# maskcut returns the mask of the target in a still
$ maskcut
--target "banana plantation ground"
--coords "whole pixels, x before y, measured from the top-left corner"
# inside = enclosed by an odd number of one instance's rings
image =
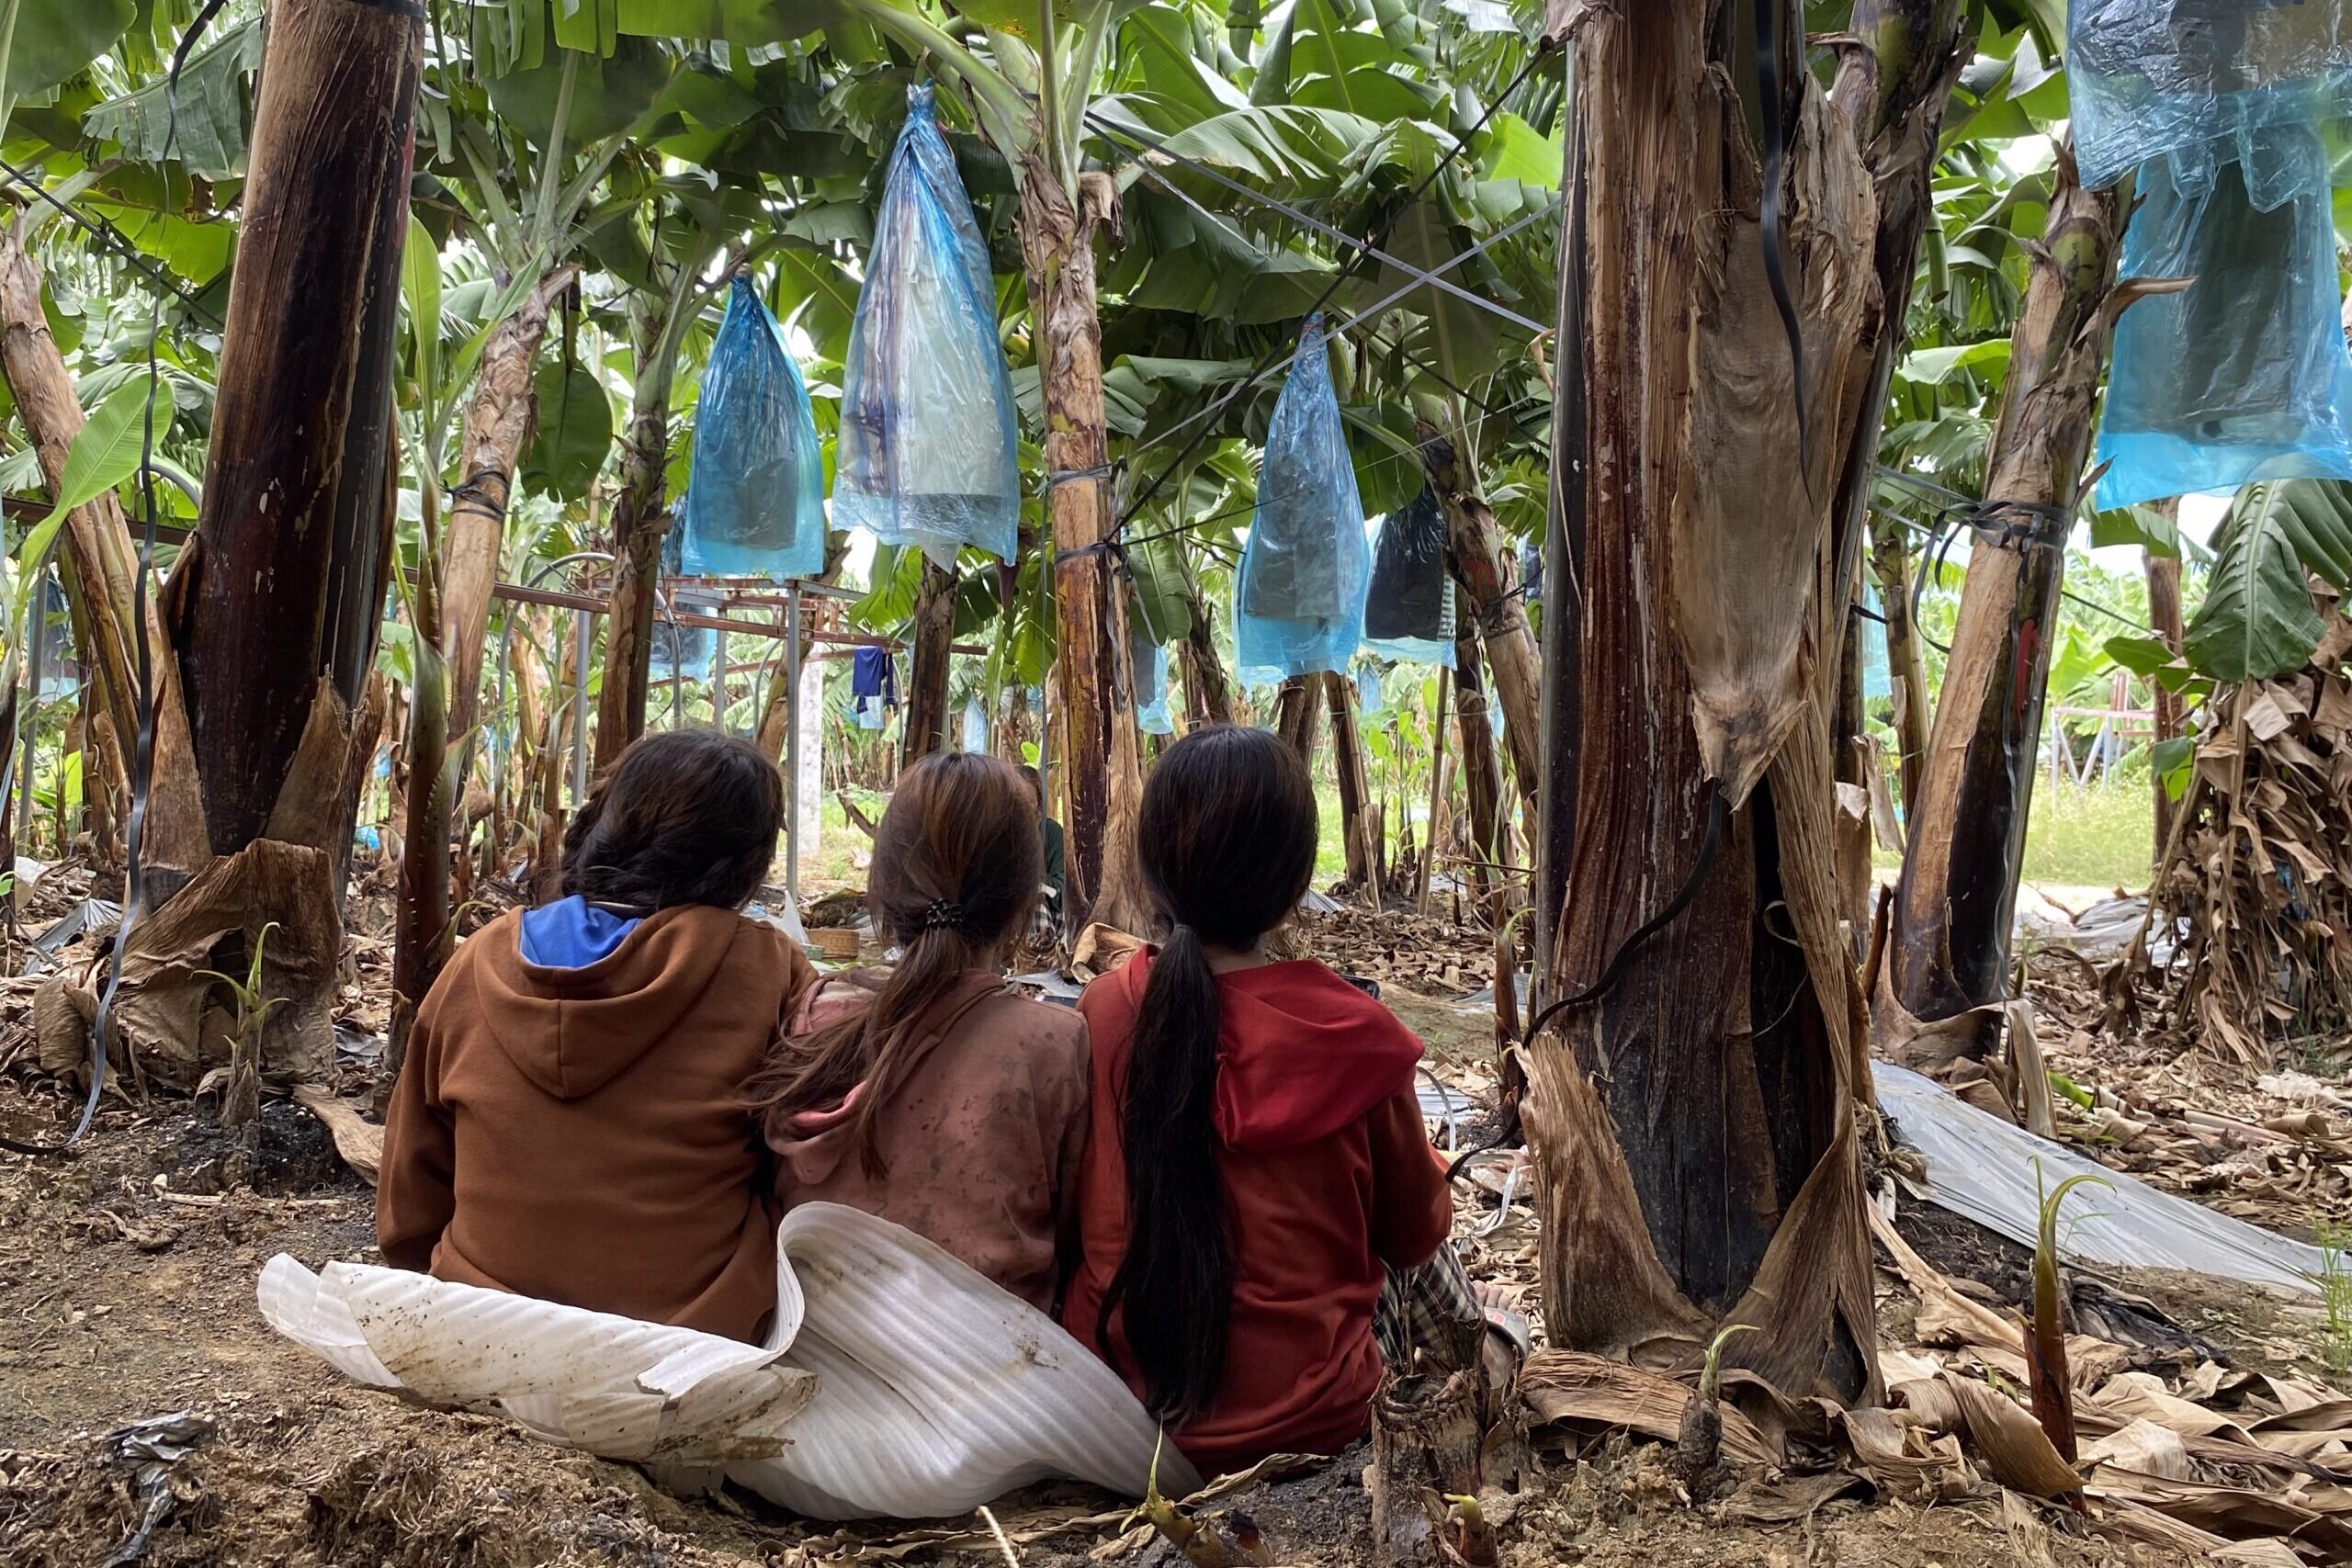
[[[1003,1550],[978,1518],[820,1527],[790,1520],[745,1495],[673,1497],[634,1469],[547,1447],[497,1417],[432,1411],[356,1387],[284,1346],[252,1308],[258,1265],[280,1250],[311,1263],[373,1255],[367,1143],[290,1100],[266,1102],[251,1150],[220,1129],[208,1103],[136,1097],[108,1104],[77,1158],[0,1167],[0,1529],[13,1562],[757,1563],[1001,1559]],[[1672,1464],[1679,1386],[1610,1378],[1540,1351],[1530,1366],[1525,1479],[1500,1527],[1504,1562],[1978,1566],[2179,1562],[2195,1540],[2138,1496],[2193,1451],[2233,1477],[2193,1510],[2216,1537],[2314,1540],[2335,1558],[2334,1517],[2312,1505],[2328,1488],[2337,1385],[2352,1358],[2352,1319],[2336,1291],[2266,1290],[2173,1270],[2081,1266],[2067,1270],[2086,1453],[2119,1445],[2094,1469],[2088,1516],[2002,1485],[1963,1424],[1939,1436],[1920,1393],[1879,1441],[1816,1413],[1770,1437],[1735,1415],[1727,1472],[1698,1486]],[[2087,963],[2054,942],[2029,961],[2050,1069],[2095,1092],[2095,1106],[2063,1105],[2062,1141],[2113,1168],[2222,1212],[2304,1236],[2352,1219],[2352,1116],[2324,1054],[2270,1073],[2206,1060],[2160,1019],[2111,1033]],[[1871,1182],[1893,1224],[1873,1248],[1882,1353],[1889,1379],[2022,1379],[2017,1312],[2031,1312],[2031,1250],[1913,1195],[1919,1165],[1895,1128],[1872,1155]],[[1446,918],[1350,909],[1302,919],[1301,941],[1348,972],[1381,981],[1384,998],[1430,1043],[1432,1078],[1468,1103],[1493,1097],[1492,946]],[[1232,1539],[1254,1524],[1257,1562],[1354,1563],[1373,1558],[1362,1447],[1332,1461],[1278,1461],[1192,1506]],[[1174,1562],[1184,1557],[1109,1495],[1044,1485],[992,1509],[1023,1562]],[[1479,1164],[1459,1200],[1455,1235],[1472,1272],[1541,1320],[1534,1216],[1521,1156]],[[366,1100],[389,1010],[386,944],[362,931],[337,1010],[347,1104]],[[6,990],[9,1054],[0,1122],[20,1135],[62,1126],[72,1106],[30,1064],[29,980]],[[28,899],[28,929],[78,905],[87,874],[68,865]]]

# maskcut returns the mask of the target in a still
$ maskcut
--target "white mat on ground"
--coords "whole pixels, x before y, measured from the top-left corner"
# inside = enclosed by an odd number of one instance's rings
[[[2323,1268],[2320,1250],[2146,1185],[1968,1104],[1931,1079],[1892,1064],[1874,1062],[1873,1076],[1881,1109],[1894,1123],[1898,1140],[1926,1156],[1929,1193],[1935,1202],[2023,1245],[2035,1245],[2041,1193],[2080,1173],[2111,1183],[2110,1189],[2079,1190],[2068,1201],[2059,1226],[2061,1250],[2070,1258],[2109,1266],[2183,1270],[2309,1293],[2316,1292]]]
[[[913,1232],[848,1207],[815,1202],[795,1209],[779,1227],[778,1316],[764,1348],[362,1264],[331,1263],[315,1275],[285,1254],[269,1260],[259,1283],[260,1310],[276,1329],[365,1384],[405,1391],[433,1404],[500,1410],[539,1437],[609,1458],[726,1474],[778,1504],[816,1517],[932,1517],[961,1514],[1023,1484],[1058,1476],[1141,1496],[1158,1449],[1158,1428],[1119,1378],[1050,1319]],[[1160,1487],[1173,1496],[1194,1490],[1199,1479],[1172,1447],[1159,1454]]]

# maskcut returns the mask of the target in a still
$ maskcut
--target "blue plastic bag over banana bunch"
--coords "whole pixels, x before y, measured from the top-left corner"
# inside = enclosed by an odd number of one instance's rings
[[[738,276],[702,379],[685,503],[675,525],[681,567],[687,576],[765,576],[777,583],[822,572],[825,554],[825,520],[821,463],[808,394],[776,323],[743,276]]]
[[[1173,733],[1173,723],[1168,708],[1167,660],[1165,649],[1153,640],[1142,616],[1130,606],[1129,623],[1131,661],[1133,669],[1134,697],[1139,731],[1146,734],[1164,735]]]
[[[1015,403],[997,327],[991,267],[969,201],[934,115],[931,85],[910,89],[910,112],[889,165],[844,369],[832,509],[836,526],[865,528],[883,543],[917,547],[945,570],[964,545],[977,545],[1008,562],[1014,558],[1020,502]]]
[[[1455,607],[1453,585],[1445,565],[1447,528],[1442,506],[1431,489],[1425,485],[1413,502],[1386,516],[1381,524],[1365,605],[1363,633],[1365,649],[1389,659],[1453,667],[1455,661]]]
[[[1360,643],[1372,560],[1362,502],[1330,375],[1324,327],[1319,314],[1311,318],[1269,426],[1250,533],[1237,578],[1235,617],[1238,679],[1253,686],[1311,671],[1345,670]]]
[[[2098,435],[2096,505],[2103,509],[2286,477],[2352,479],[2352,365],[2341,321],[2329,158],[2316,127],[2276,124],[2251,134],[2258,151],[2252,162],[2167,153],[2141,165],[2119,271],[2123,279],[2188,279],[2186,288],[2137,299],[2117,321],[2109,384]]]
[[[2242,162],[2258,210],[2274,211],[2288,194],[2265,153],[2261,133],[2273,128],[2312,125],[2342,115],[2352,99],[2352,0],[2070,0],[2064,56],[2071,122],[2079,173],[2086,188],[2104,189],[2149,159],[2175,156],[2183,188],[2206,191],[2219,164]]]

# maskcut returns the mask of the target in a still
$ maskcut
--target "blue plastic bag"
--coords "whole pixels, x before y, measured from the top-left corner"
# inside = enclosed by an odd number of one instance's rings
[[[1385,712],[1385,697],[1382,672],[1377,667],[1367,664],[1358,667],[1355,682],[1359,712],[1364,717],[1372,717]]]
[[[1388,514],[1380,525],[1364,610],[1363,648],[1388,659],[1451,667],[1454,666],[1455,594],[1445,563],[1447,527],[1440,502],[1427,484],[1408,506]]]
[[[1168,707],[1167,658],[1164,648],[1153,641],[1143,618],[1131,603],[1129,618],[1130,651],[1137,723],[1142,733],[1159,735],[1172,734],[1174,727]]]
[[[1235,615],[1238,676],[1246,685],[1272,682],[1311,671],[1343,671],[1359,646],[1372,561],[1359,492],[1330,375],[1325,333],[1318,313],[1305,327],[1301,349],[1276,403],[1267,436],[1251,527],[1237,578]]]
[[[822,469],[808,394],[775,321],[744,277],[738,275],[700,386],[685,508],[678,521],[683,571],[690,576],[766,576],[775,583],[822,572],[826,552]]]
[[[998,331],[989,254],[933,109],[932,87],[910,88],[909,115],[889,166],[845,363],[833,502],[835,525],[864,527],[886,544],[916,546],[944,569],[952,569],[959,547],[975,544],[1010,563],[1014,559],[1020,502],[1015,404]]]
[[[2079,174],[2086,188],[2102,189],[2151,159],[2173,156],[2188,187],[2203,190],[2221,164],[2244,163],[2258,206],[2272,210],[2288,196],[2261,133],[2277,127],[2307,126],[2341,115],[2352,102],[2352,9],[2346,0],[2071,0],[2065,56],[2070,115]]]
[[[2302,477],[2352,478],[2352,441],[2345,418],[2352,409],[2352,365],[2341,325],[2328,160],[2316,129],[2281,124],[2256,132],[2259,159],[2284,193],[2267,206],[2245,163],[2162,156],[2143,165],[2134,187],[2140,204],[2125,231],[2120,276],[2195,279],[2186,290],[2137,299],[2120,317],[2095,459],[2107,466],[2096,488],[2095,504],[2103,510],[2187,493],[2233,490],[2256,479]]]
[[[653,629],[649,660],[650,679],[656,682],[680,679],[697,682],[707,681],[718,634],[714,628],[681,625],[657,615]]]

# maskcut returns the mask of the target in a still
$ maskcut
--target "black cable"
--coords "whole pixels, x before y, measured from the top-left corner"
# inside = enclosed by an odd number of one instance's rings
[[[6,174],[74,223],[105,243],[157,285],[174,294],[186,307],[209,319],[216,327],[225,326],[224,321],[142,255],[119,229],[102,219],[93,219],[41,186],[34,175],[0,157],[0,171]]]
[[[1792,364],[1794,412],[1799,442],[1797,463],[1802,481],[1810,496],[1809,445],[1803,335],[1784,269],[1781,191],[1786,130],[1783,103],[1779,85],[1778,30],[1779,0],[1756,0],[1753,6],[1760,118],[1763,135],[1763,179],[1759,230],[1767,280],[1788,342]]]
[[[1522,69],[1490,103],[1468,133],[1457,138],[1453,148],[1441,157],[1376,230],[1358,243],[1355,255],[1336,273],[1328,287],[1306,312],[1310,319],[1327,304],[1372,254],[1374,247],[1385,240],[1390,228],[1468,147],[1471,141],[1551,51],[1549,44],[1539,46]],[[1111,530],[1114,536],[1157,492],[1199,446],[1210,428],[1204,419],[1200,429],[1137,497],[1122,509]],[[1212,414],[1236,400],[1269,374],[1281,349],[1272,350],[1238,386],[1209,411]]]
[[[147,618],[157,533],[154,457],[154,406],[160,392],[159,349],[162,299],[153,302],[147,354],[149,392],[145,406],[140,473],[144,512],[141,546],[133,588],[136,736],[129,763],[130,805],[126,828],[126,881],[123,908],[109,951],[106,980],[99,996],[90,1038],[89,1084],[78,1122],[67,1137],[56,1143],[30,1143],[0,1136],[0,1148],[25,1155],[62,1155],[88,1131],[101,1101],[108,1059],[108,1042],[128,940],[144,917],[141,869],[144,823],[151,790],[154,737],[153,676]],[[161,161],[167,165],[175,142],[179,78],[191,49],[227,1],[206,0],[174,51],[166,87],[167,126]]]
[[[1691,903],[1711,871],[1727,823],[1728,806],[1718,780],[1707,780],[1708,802],[1706,826],[1696,861],[1683,885],[1664,908],[1621,942],[1598,980],[1585,989],[1557,999],[1537,1012],[1521,1030],[1521,1045],[1531,1045],[1552,1019],[1566,1010],[1588,1005],[1603,998],[1620,982],[1634,955],[1643,944],[1676,919]],[[1518,1122],[1515,1105],[1507,1103],[1504,1114],[1490,1138],[1462,1153],[1447,1169],[1448,1181],[1458,1179],[1472,1159],[1500,1145],[1514,1134]],[[1514,983],[1507,976],[1498,976],[1498,984]]]

